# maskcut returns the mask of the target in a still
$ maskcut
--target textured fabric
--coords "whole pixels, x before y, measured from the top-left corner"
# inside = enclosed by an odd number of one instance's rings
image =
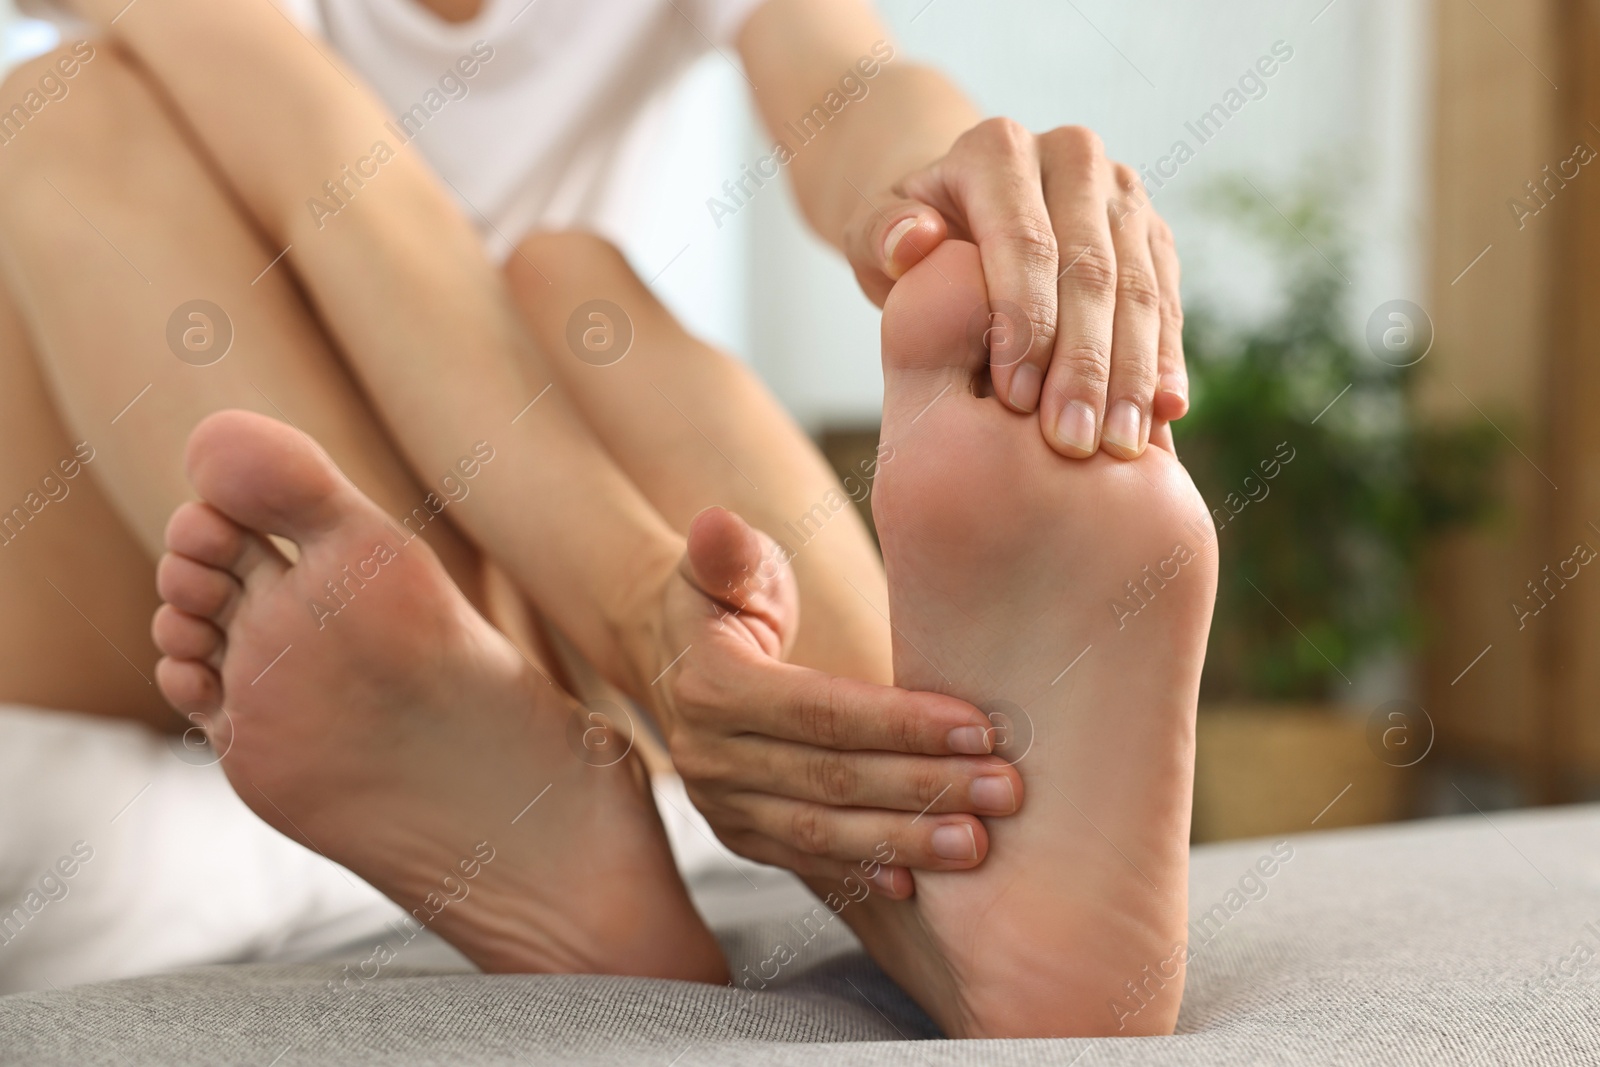
[[[1264,841],[1202,847],[1194,853],[1191,905],[1194,958],[1177,1036],[1121,1041],[950,1042],[938,1040],[922,1014],[861,955],[840,923],[823,928],[767,991],[750,997],[733,989],[637,979],[427,973],[413,960],[350,992],[329,988],[340,964],[216,967],[157,977],[0,998],[0,1060],[9,1063],[134,1064],[527,1064],[839,1064],[1175,1064],[1597,1064],[1600,1048],[1600,808],[1589,807],[1293,836],[1286,846]],[[746,887],[746,894],[770,897],[783,914],[722,931],[735,970],[800,937],[784,919],[807,911],[787,886],[775,881]],[[698,900],[710,912],[727,887],[701,885]]]
[[[0,704],[0,811],[25,816],[0,820],[0,994],[49,989],[216,963],[304,962],[385,934],[405,913],[357,876],[270,828],[240,801],[199,732],[163,739],[131,721]],[[722,846],[674,776],[654,781],[658,806],[679,870],[688,882],[701,882],[708,912],[733,925],[788,906],[804,912],[807,893],[784,874],[737,857]],[[772,885],[774,876],[782,881],[768,893],[750,893],[752,883]]]
[[[0,993],[39,990],[220,962],[310,960],[403,916],[402,910],[347,871],[273,830],[249,811],[235,793],[196,730],[186,737],[161,738],[133,722],[0,705],[0,851]]]

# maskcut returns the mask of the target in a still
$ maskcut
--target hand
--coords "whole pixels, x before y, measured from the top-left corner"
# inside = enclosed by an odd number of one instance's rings
[[[989,119],[963,134],[944,157],[902,179],[871,204],[863,202],[846,231],[844,247],[866,294],[881,305],[894,281],[949,236],[978,243],[989,288],[991,376],[996,394],[1017,412],[1039,412],[1041,429],[1052,448],[1069,457],[1086,457],[1101,448],[1124,459],[1138,456],[1152,439],[1171,448],[1166,421],[1183,417],[1188,407],[1177,258],[1170,229],[1151,206],[1136,172],[1107,160],[1098,136],[1080,127],[1062,127],[1037,136],[1008,119]]]
[[[741,855],[815,877],[840,877],[893,853],[893,866],[871,865],[878,890],[897,900],[912,894],[908,868],[951,870],[976,867],[988,851],[987,833],[976,815],[1003,816],[1018,810],[1022,781],[1012,766],[993,754],[990,722],[978,708],[944,695],[912,692],[836,677],[782,661],[797,632],[798,604],[794,575],[773,541],[725,510],[712,508],[694,519],[683,564],[664,589],[659,671],[650,698],[689,794],[723,842]]]

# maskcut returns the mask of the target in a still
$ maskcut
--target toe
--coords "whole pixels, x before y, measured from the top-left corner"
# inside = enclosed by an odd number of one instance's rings
[[[229,568],[241,553],[247,532],[208,504],[197,502],[186,502],[178,507],[169,519],[165,534],[165,544],[170,551],[214,568]]]
[[[208,717],[220,710],[223,689],[220,677],[209,665],[192,660],[165,657],[156,664],[156,681],[162,693],[171,705],[185,715],[199,714]]]
[[[228,625],[242,589],[238,580],[228,571],[206,565],[191,557],[170,552],[162,556],[157,569],[157,591],[165,602],[184,613],[208,619],[221,628]]]
[[[198,565],[229,573],[242,582],[261,572],[275,576],[287,566],[282,554],[263,537],[237,524],[211,505],[203,502],[189,502],[180,506],[169,521],[166,533],[166,543],[170,554],[186,558]],[[197,614],[212,614],[197,607],[190,610]],[[163,598],[171,599],[163,590]]]
[[[897,282],[884,306],[882,322],[882,348],[887,393],[894,388],[896,375],[913,374],[969,383],[989,362],[991,349],[1003,345],[1019,345],[1021,335],[1032,331],[1016,309],[990,306],[977,246],[963,241],[947,240]]]
[[[217,668],[224,645],[224,636],[220,630],[207,620],[180,610],[169,603],[161,605],[154,614],[152,621],[152,637],[157,647],[165,655],[175,659],[201,661]]]
[[[241,526],[302,542],[333,529],[348,516],[348,496],[354,490],[324,452],[304,434],[281,422],[247,411],[223,411],[209,416],[192,432],[185,452],[189,479],[204,501]]]
[[[765,629],[752,631],[771,654],[785,658],[797,634],[798,590],[793,572],[770,537],[757,531],[738,515],[719,507],[709,507],[700,512],[690,523],[686,557],[689,578],[703,593],[741,611],[747,620],[765,623]]]

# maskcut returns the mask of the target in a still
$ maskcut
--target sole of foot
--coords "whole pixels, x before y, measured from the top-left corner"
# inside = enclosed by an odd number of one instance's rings
[[[872,953],[951,1036],[1025,1037],[1171,1033],[1182,996],[1195,707],[1216,582],[1215,535],[1204,503],[1173,454],[1155,446],[1136,459],[1066,459],[1048,448],[1032,416],[1018,415],[984,392],[986,296],[977,249],[951,240],[899,281],[884,310],[884,442],[893,455],[880,464],[873,504],[888,572],[897,686],[950,693],[990,711],[1004,753],[1021,772],[1030,799],[1018,815],[988,822],[992,850],[982,868],[970,872],[916,873],[916,896],[903,903],[871,897],[847,916]]]
[[[187,446],[189,476],[202,501],[179,508],[170,522],[157,582],[165,603],[154,620],[160,688],[174,706],[205,726],[234,789],[265,822],[355,871],[487,971],[623,974],[726,982],[726,962],[682,887],[637,758],[595,759],[594,722],[470,606],[427,545],[384,516],[301,432],[259,415],[223,411],[199,425]],[[291,541],[298,551],[292,562],[266,535]]]

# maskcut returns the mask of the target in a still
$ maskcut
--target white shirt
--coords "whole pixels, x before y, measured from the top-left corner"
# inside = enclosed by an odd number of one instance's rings
[[[485,0],[480,14],[462,24],[445,22],[415,0],[276,0],[302,27],[322,35],[388,106],[394,119],[383,139],[392,151],[412,143],[447,182],[498,263],[525,234],[538,229],[586,228],[618,240],[626,228],[631,189],[649,173],[649,153],[670,91],[679,76],[711,47],[727,48],[758,0]],[[54,0],[22,0],[23,11],[67,24]],[[339,202],[325,193],[320,211],[308,200],[307,211],[326,216]]]

